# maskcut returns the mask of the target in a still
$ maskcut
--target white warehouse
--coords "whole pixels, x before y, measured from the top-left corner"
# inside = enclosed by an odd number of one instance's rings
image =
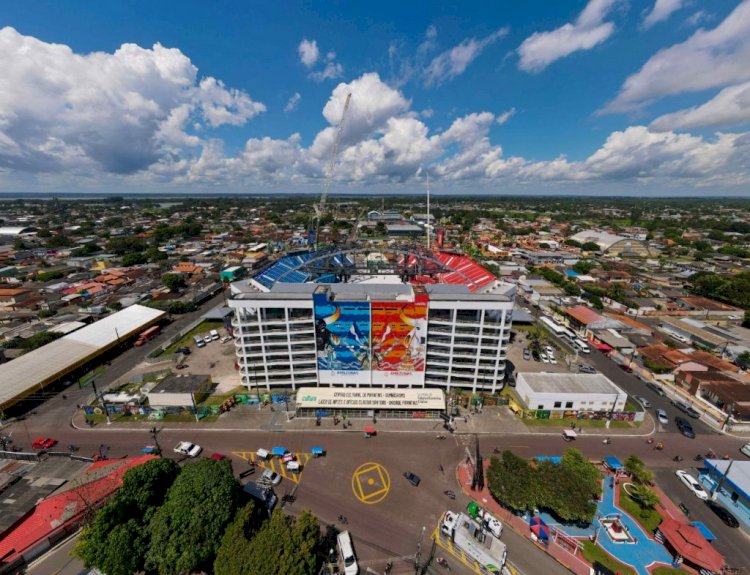
[[[555,411],[620,412],[624,410],[628,394],[602,374],[543,373],[521,373],[517,375],[515,391],[527,409]]]

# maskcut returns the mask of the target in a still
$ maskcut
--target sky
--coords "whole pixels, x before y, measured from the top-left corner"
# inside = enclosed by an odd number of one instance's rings
[[[557,0],[428,2],[394,1],[281,2],[45,1],[4,2],[0,14],[0,192],[89,193],[321,193],[329,173],[331,193],[381,194],[422,193],[428,184],[436,194],[569,194],[664,196],[750,195],[750,0]],[[336,162],[330,162],[347,95],[352,99],[344,119]]]

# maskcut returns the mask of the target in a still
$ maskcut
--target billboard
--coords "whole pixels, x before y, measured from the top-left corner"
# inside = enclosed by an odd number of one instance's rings
[[[314,306],[316,329],[316,348],[319,383],[340,384],[370,383],[370,302],[351,302],[329,301],[327,294],[314,294]]]
[[[415,302],[372,302],[372,355],[373,371],[372,378],[373,384],[398,383],[423,386],[426,354],[427,320],[427,298],[418,296]]]

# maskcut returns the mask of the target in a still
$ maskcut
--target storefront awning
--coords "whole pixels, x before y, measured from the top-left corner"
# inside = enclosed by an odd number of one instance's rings
[[[671,547],[688,562],[700,568],[704,568],[717,573],[721,571],[725,563],[723,556],[707,541],[698,528],[678,521],[671,518],[665,518],[658,528]]]
[[[607,344],[602,342],[598,342],[594,341],[595,342],[591,342],[594,347],[600,351],[604,352],[608,352],[613,350],[614,348]]]
[[[436,410],[445,410],[445,397],[442,390],[431,388],[404,389],[392,388],[349,388],[305,387],[298,390],[296,400],[297,408],[320,409],[411,410],[415,411]]]

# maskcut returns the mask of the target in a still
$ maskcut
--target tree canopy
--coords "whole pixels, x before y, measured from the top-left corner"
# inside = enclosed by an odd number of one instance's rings
[[[182,471],[168,491],[165,503],[152,516],[148,527],[151,539],[146,558],[146,569],[155,571],[160,575],[171,575],[208,569],[215,556],[225,529],[234,516],[240,493],[240,489],[232,474],[230,462],[203,459],[183,467]]]
[[[601,477],[599,471],[577,449],[567,449],[559,464],[548,461],[539,462],[532,466],[528,461],[508,451],[503,451],[501,459],[492,458],[487,472],[488,484],[492,495],[504,506],[517,511],[522,511],[538,508],[546,509],[564,521],[589,523],[593,520],[596,510],[593,498],[601,494]]]
[[[123,485],[100,511],[96,515],[92,523],[84,528],[75,549],[75,553],[88,568],[94,566],[109,575],[129,575],[143,570],[149,538],[146,527],[154,512],[163,501],[167,491],[179,473],[179,468],[174,461],[166,459],[154,459],[127,471],[123,478]]]

